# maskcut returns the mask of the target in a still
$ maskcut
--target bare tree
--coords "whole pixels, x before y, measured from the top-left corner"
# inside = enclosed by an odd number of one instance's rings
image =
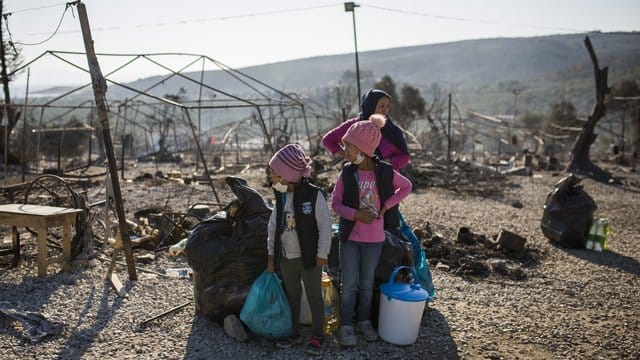
[[[592,61],[594,69],[596,99],[592,112],[575,142],[571,155],[567,171],[591,177],[595,180],[603,182],[610,182],[614,180],[611,174],[602,169],[593,163],[590,158],[590,148],[597,136],[593,133],[597,123],[605,114],[606,109],[605,104],[605,96],[610,90],[607,85],[608,71],[608,67],[602,68],[599,67],[598,60],[591,44],[589,37],[586,36],[584,42]]]
[[[9,142],[9,137],[3,132],[7,131],[10,135],[20,117],[21,113],[20,109],[12,104],[9,89],[9,83],[17,73],[8,70],[19,68],[22,62],[20,54],[20,49],[15,46],[4,39],[3,26],[3,16],[0,16],[0,73],[2,82],[4,97],[4,104],[0,114],[0,118],[6,118],[7,124],[0,129],[0,151],[4,152],[5,147],[5,139]],[[19,162],[19,156],[11,154],[7,154],[7,159],[9,163],[15,163]],[[0,14],[4,13],[3,8],[3,2],[0,0]]]

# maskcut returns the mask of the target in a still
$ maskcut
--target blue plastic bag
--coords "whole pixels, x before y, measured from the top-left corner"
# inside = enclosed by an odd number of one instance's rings
[[[275,273],[264,271],[253,283],[250,289],[240,314],[240,318],[249,329],[256,334],[269,338],[276,339],[288,337],[292,332],[293,328],[292,323],[292,313],[285,293],[281,284],[282,282]]]
[[[418,279],[417,279],[422,288],[428,292],[429,296],[427,302],[432,301],[435,296],[436,291],[433,283],[432,276],[426,256],[426,255],[417,237],[410,227],[405,222],[401,213],[400,218],[401,225],[399,230],[408,241],[411,242],[414,255],[415,270],[417,274]]]

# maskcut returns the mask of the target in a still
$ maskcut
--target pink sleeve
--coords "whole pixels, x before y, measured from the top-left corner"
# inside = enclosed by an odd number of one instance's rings
[[[397,153],[392,154],[390,161],[392,166],[394,170],[398,170],[402,169],[407,166],[409,162],[409,158],[410,158],[408,154],[405,154],[399,151],[395,152]]]
[[[402,175],[397,171],[394,170],[394,176],[393,180],[394,194],[390,197],[389,197],[385,203],[386,208],[388,209],[400,203],[407,196],[408,196],[412,189],[412,185],[409,179]]]
[[[407,166],[410,158],[408,153],[402,151],[387,139],[383,137],[380,142],[378,148],[380,152],[382,159],[390,163],[395,170],[400,170]]]
[[[348,207],[343,204],[343,197],[344,187],[342,179],[342,175],[341,173],[335,184],[332,196],[331,207],[333,211],[342,217],[349,220],[353,220],[357,209],[355,209]]]
[[[337,152],[341,151],[340,143],[342,138],[350,126],[358,120],[358,118],[354,118],[346,121],[334,128],[324,135],[322,140],[323,144],[332,154],[336,154]]]

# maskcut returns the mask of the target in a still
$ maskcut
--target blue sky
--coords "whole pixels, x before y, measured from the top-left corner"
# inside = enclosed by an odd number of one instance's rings
[[[232,1],[198,0],[169,1],[165,0],[85,0],[96,51],[100,53],[127,53],[131,54],[169,52],[204,54],[235,68],[314,56],[353,53],[354,47],[352,14],[344,11],[343,2],[286,0],[277,1],[241,0]],[[359,51],[483,38],[532,36],[565,33],[579,33],[596,30],[605,31],[640,31],[640,1],[632,0],[542,0],[532,1],[484,0],[459,0],[437,1],[389,0],[383,1],[358,1],[355,16]],[[7,23],[13,42],[33,45],[22,45],[23,57],[28,61],[48,50],[85,51],[75,6],[65,12],[65,3],[54,0],[4,0],[4,13],[10,13]],[[30,87],[36,89],[57,84],[79,84],[90,80],[88,76],[57,60],[35,62],[31,68]],[[157,68],[133,67],[119,74],[119,80],[127,81],[160,73]],[[16,88],[24,88],[26,73],[15,80]],[[115,65],[100,62],[104,70]],[[60,22],[60,27],[55,35],[45,42],[54,32]],[[78,63],[86,67],[86,60]]]

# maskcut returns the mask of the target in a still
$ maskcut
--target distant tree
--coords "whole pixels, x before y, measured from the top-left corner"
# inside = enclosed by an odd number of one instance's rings
[[[400,90],[400,97],[397,93],[395,81],[388,75],[384,75],[374,86],[388,93],[392,98],[390,115],[398,125],[406,130],[411,128],[415,121],[422,119],[428,121],[428,129],[421,128],[426,132],[418,137],[423,147],[435,151],[442,151],[443,140],[446,136],[446,121],[443,117],[446,99],[443,95],[443,91],[437,83],[431,84],[431,98],[428,103],[421,93],[419,89],[408,84],[404,85]]]
[[[0,129],[0,152],[4,152],[5,146],[5,136],[4,131],[7,131],[10,135],[20,117],[21,113],[20,108],[13,105],[11,100],[10,93],[9,82],[12,81],[17,73],[15,70],[19,68],[22,64],[21,49],[10,43],[4,38],[3,30],[5,27],[2,21],[4,18],[0,16],[0,71],[4,97],[3,106],[0,110],[0,119],[6,118],[7,122],[6,126]],[[19,156],[12,154],[8,154],[8,163],[15,163],[19,162]],[[2,2],[0,2],[0,13],[4,14],[2,6]]]
[[[393,119],[399,121],[402,114],[400,107],[400,99],[397,94],[396,89],[396,85],[392,78],[388,75],[384,75],[379,81],[374,84],[374,88],[385,91],[392,99],[389,116]]]
[[[533,130],[541,130],[544,125],[544,115],[545,114],[527,111],[524,114],[520,115],[520,118],[526,128]]]
[[[397,100],[398,98],[396,90],[396,85],[393,79],[388,75],[384,75],[379,81],[375,83],[374,88],[382,90],[388,93],[392,98],[392,99]]]
[[[579,125],[579,122],[577,118],[575,106],[571,102],[565,101],[560,101],[562,102],[552,104],[548,118],[547,129],[551,129],[553,128],[562,130],[561,127],[573,127]]]
[[[389,75],[385,75],[379,81],[375,83],[374,87],[388,93],[391,97],[392,101],[389,115],[397,124],[406,129],[410,126],[413,121],[419,117],[423,117],[427,113],[426,108],[426,100],[420,95],[420,90],[408,84],[403,86],[400,90],[400,96],[398,96],[396,89],[396,85],[394,81]]]
[[[401,97],[399,106],[399,111],[401,115],[399,121],[401,125],[408,128],[416,118],[424,116],[426,111],[426,104],[425,99],[420,95],[420,90],[410,85],[404,85],[401,90]]]

